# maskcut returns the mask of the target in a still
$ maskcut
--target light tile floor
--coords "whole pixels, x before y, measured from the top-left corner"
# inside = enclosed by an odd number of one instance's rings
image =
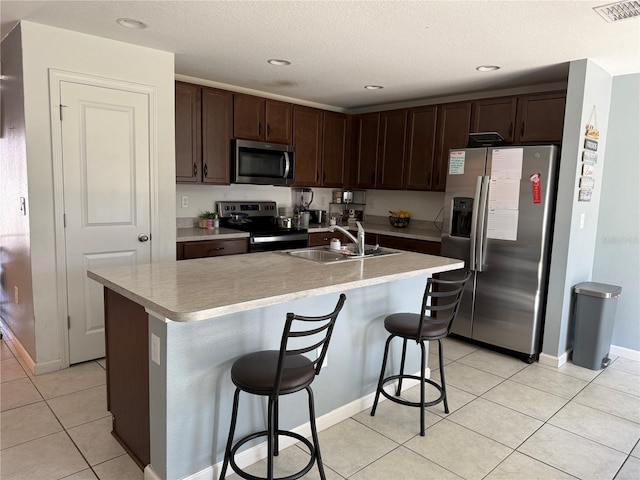
[[[444,349],[450,411],[446,416],[441,405],[428,409],[426,437],[418,436],[418,410],[385,401],[380,404],[375,417],[370,417],[368,409],[320,433],[320,439],[327,480],[462,479],[510,480],[515,479],[640,479],[640,363],[617,357],[605,371],[593,371],[569,364],[557,369],[539,364],[528,365],[518,360],[451,339],[446,339]],[[104,361],[89,362],[62,371],[36,377],[30,376],[7,338],[1,342],[1,426],[0,477],[4,480],[95,479],[134,480],[144,478],[141,471],[110,435],[111,419],[106,409]],[[294,446],[281,452],[276,461],[276,475],[287,475],[306,463],[307,457],[302,447]],[[261,475],[265,468],[264,460],[249,468],[252,473]],[[438,379],[437,356],[430,355],[429,364]],[[403,395],[415,401],[419,392],[414,387]],[[319,479],[316,467],[304,478]]]

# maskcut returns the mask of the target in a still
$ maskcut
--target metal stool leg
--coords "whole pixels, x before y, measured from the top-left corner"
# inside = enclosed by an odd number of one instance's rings
[[[400,374],[396,391],[396,396],[400,396],[401,392],[403,378],[405,365],[406,351],[407,345],[407,341],[406,337],[403,341],[403,346],[401,359]]]
[[[278,433],[279,427],[279,400],[277,396],[274,401],[274,428],[273,432],[274,440],[274,456],[279,456],[279,437]]]
[[[274,436],[275,416],[274,409],[275,411],[275,401],[270,395],[268,403],[268,415],[267,438],[267,480],[273,480],[274,476],[273,472],[274,464],[274,449],[275,443]]]
[[[370,415],[375,417],[375,413],[379,399],[380,393],[383,387],[384,373],[386,369],[387,360],[388,356],[390,342],[394,337],[394,335],[390,335],[387,340],[385,346],[385,350],[384,350],[382,366],[379,378],[379,380],[373,406]]]
[[[314,398],[313,393],[309,385],[306,389],[308,393],[309,405],[310,424],[314,446],[314,451],[312,453],[316,459],[321,480],[326,480],[320,449],[315,417]]]
[[[449,414],[449,409],[447,399],[444,371],[443,354],[443,348],[441,339],[438,339],[439,351],[439,359],[441,386],[443,394],[443,398],[445,413]]]
[[[224,460],[219,479],[222,480],[225,478],[226,470],[228,466],[230,457],[231,455],[231,451],[236,424],[239,400],[240,389],[236,388],[233,402],[231,423],[229,433],[227,444],[225,451]]]
[[[426,351],[424,341],[420,341],[421,353],[421,383],[420,404],[421,402],[420,411],[420,435],[425,437],[425,383],[426,385],[425,378],[426,356]]]

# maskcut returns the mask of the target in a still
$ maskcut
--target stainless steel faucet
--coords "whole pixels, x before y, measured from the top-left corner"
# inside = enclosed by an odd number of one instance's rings
[[[359,221],[355,221],[358,229],[357,238],[352,235],[349,231],[342,227],[337,225],[331,225],[328,231],[333,232],[337,230],[341,232],[347,236],[354,244],[356,248],[356,255],[359,256],[364,257],[365,247],[365,232],[363,227]]]

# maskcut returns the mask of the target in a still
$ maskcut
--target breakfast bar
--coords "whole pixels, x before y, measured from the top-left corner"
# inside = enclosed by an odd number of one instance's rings
[[[323,314],[334,305],[340,293],[347,293],[347,302],[336,324],[323,372],[314,385],[318,426],[322,430],[370,406],[375,389],[386,336],[382,321],[387,314],[399,311],[419,311],[426,279],[431,275],[465,267],[461,260],[407,252],[329,264],[323,264],[278,252],[263,252],[174,262],[102,268],[89,271],[87,275],[105,287],[105,323],[106,327],[108,407],[113,416],[113,434],[145,472],[145,478],[177,479],[199,474],[211,479],[222,460],[229,424],[234,387],[228,374],[233,361],[241,355],[253,351],[278,348],[286,313],[293,312],[303,315]],[[304,396],[293,394],[281,399],[282,427],[305,434],[308,421]],[[236,433],[241,436],[264,424],[266,406],[257,398],[243,399],[245,412],[238,422]],[[260,445],[250,445],[238,458],[248,465],[259,459],[262,453]],[[418,371],[418,357],[407,356],[407,371]],[[390,367],[397,367],[400,351],[395,351]]]

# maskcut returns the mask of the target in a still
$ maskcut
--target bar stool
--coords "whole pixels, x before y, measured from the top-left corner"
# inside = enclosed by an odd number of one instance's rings
[[[341,294],[334,311],[327,315],[313,317],[297,315],[288,312],[279,350],[261,351],[244,355],[234,362],[231,371],[231,378],[236,387],[233,404],[231,423],[220,479],[224,479],[228,465],[239,475],[246,479],[255,480],[263,478],[251,475],[241,469],[235,462],[235,456],[238,449],[247,442],[259,437],[267,436],[267,480],[273,480],[274,456],[279,455],[278,438],[281,435],[294,438],[304,443],[310,451],[310,461],[302,470],[285,478],[289,480],[297,479],[308,473],[317,461],[321,479],[325,479],[318,439],[315,418],[313,393],[310,385],[321,369],[337,317],[343,307],[346,296]],[[297,392],[303,389],[307,390],[310,422],[313,443],[297,433],[280,430],[278,426],[278,396]],[[267,430],[247,435],[233,443],[238,411],[239,395],[241,391],[257,395],[268,397],[268,411]],[[320,354],[314,361],[303,354],[317,350],[321,348]],[[303,337],[309,337],[306,342],[299,340]],[[312,322],[306,326],[303,322]]]
[[[465,286],[471,276],[471,272],[465,272],[463,278],[458,280],[444,280],[428,278],[423,297],[421,313],[397,313],[389,315],[385,318],[384,324],[385,328],[390,334],[386,342],[382,366],[371,416],[375,415],[380,394],[393,401],[400,404],[420,408],[420,435],[425,436],[424,408],[444,402],[445,413],[449,413],[444,373],[442,339],[449,335],[451,327],[457,313]],[[440,385],[433,381],[425,378],[426,358],[426,351],[424,342],[438,340],[439,352],[440,378]],[[421,372],[420,376],[404,374],[407,340],[415,340],[421,349]],[[391,340],[396,337],[403,338],[403,345],[400,368],[400,374],[384,377]],[[406,378],[419,380],[421,385],[420,402],[412,402],[400,398],[402,382]],[[434,387],[441,393],[436,400],[425,402],[425,386],[426,382]],[[384,384],[398,379],[395,397],[384,391]]]

